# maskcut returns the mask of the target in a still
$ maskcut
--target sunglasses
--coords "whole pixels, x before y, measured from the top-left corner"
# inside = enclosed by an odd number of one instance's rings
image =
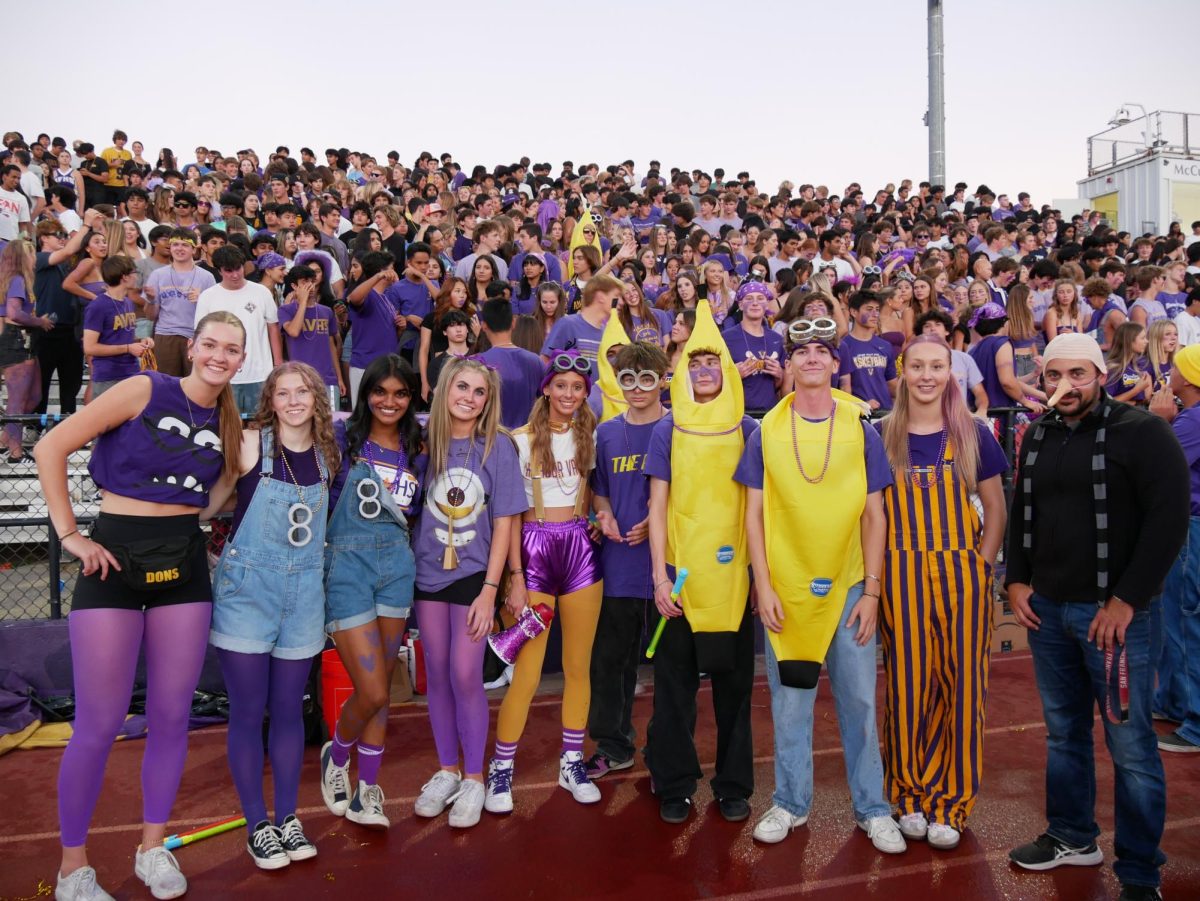
[[[661,382],[661,376],[657,372],[650,370],[643,370],[637,371],[630,369],[624,369],[617,373],[618,386],[624,391],[639,389],[645,392],[651,392],[657,389]]]
[[[799,319],[793,322],[788,328],[788,338],[792,344],[805,344],[815,340],[831,340],[835,338],[837,333],[837,324],[832,318],[824,317],[813,319]]]
[[[178,201],[173,204],[173,206],[178,209],[181,208],[190,208],[193,206],[189,202],[183,201]]]
[[[551,365],[554,371],[560,373],[575,372],[588,377],[591,373],[591,364],[589,360],[579,355],[564,352],[560,352],[551,359]]]

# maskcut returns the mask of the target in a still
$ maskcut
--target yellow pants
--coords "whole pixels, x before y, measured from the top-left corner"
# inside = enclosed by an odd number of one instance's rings
[[[564,688],[562,706],[562,727],[571,730],[585,730],[590,702],[590,666],[592,646],[601,610],[603,583],[597,582],[563,597],[555,612],[562,631],[562,661],[564,677]],[[530,703],[539,685],[550,629],[524,645],[517,658],[512,681],[499,711],[496,736],[499,743],[517,743],[526,725]],[[552,609],[556,609],[556,597],[531,591],[529,595],[529,605],[545,604]]]

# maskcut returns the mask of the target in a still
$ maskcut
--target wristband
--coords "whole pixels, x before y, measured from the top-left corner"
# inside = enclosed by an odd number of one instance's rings
[[[877,594],[872,594],[864,592],[861,597],[868,598],[872,598],[876,600],[880,600],[880,596]]]
[[[525,571],[522,569],[513,569],[509,571],[511,575],[524,575]]]
[[[489,581],[485,579],[483,583],[484,586],[489,586],[498,589],[499,587],[498,583]]]
[[[655,583],[655,588],[662,584],[669,584],[673,585],[672,579],[664,579]]]
[[[867,580],[873,580],[878,583],[880,580],[878,576],[871,574],[867,574],[866,577]]]
[[[59,537],[58,539],[61,544],[67,538],[75,534],[79,534],[79,529],[75,528],[64,535]]]

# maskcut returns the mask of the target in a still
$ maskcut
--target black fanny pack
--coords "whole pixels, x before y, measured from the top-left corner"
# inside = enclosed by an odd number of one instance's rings
[[[158,591],[183,585],[190,581],[192,574],[192,562],[198,548],[203,546],[206,537],[203,532],[197,531],[191,535],[144,539],[135,541],[105,545],[120,565],[120,574],[126,585],[132,589],[142,591]]]

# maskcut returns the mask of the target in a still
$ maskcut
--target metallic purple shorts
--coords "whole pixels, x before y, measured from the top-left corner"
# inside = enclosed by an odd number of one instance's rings
[[[582,518],[564,522],[524,522],[522,529],[522,557],[527,590],[558,597],[572,593],[600,581],[601,575],[595,547],[590,539],[587,521]]]

